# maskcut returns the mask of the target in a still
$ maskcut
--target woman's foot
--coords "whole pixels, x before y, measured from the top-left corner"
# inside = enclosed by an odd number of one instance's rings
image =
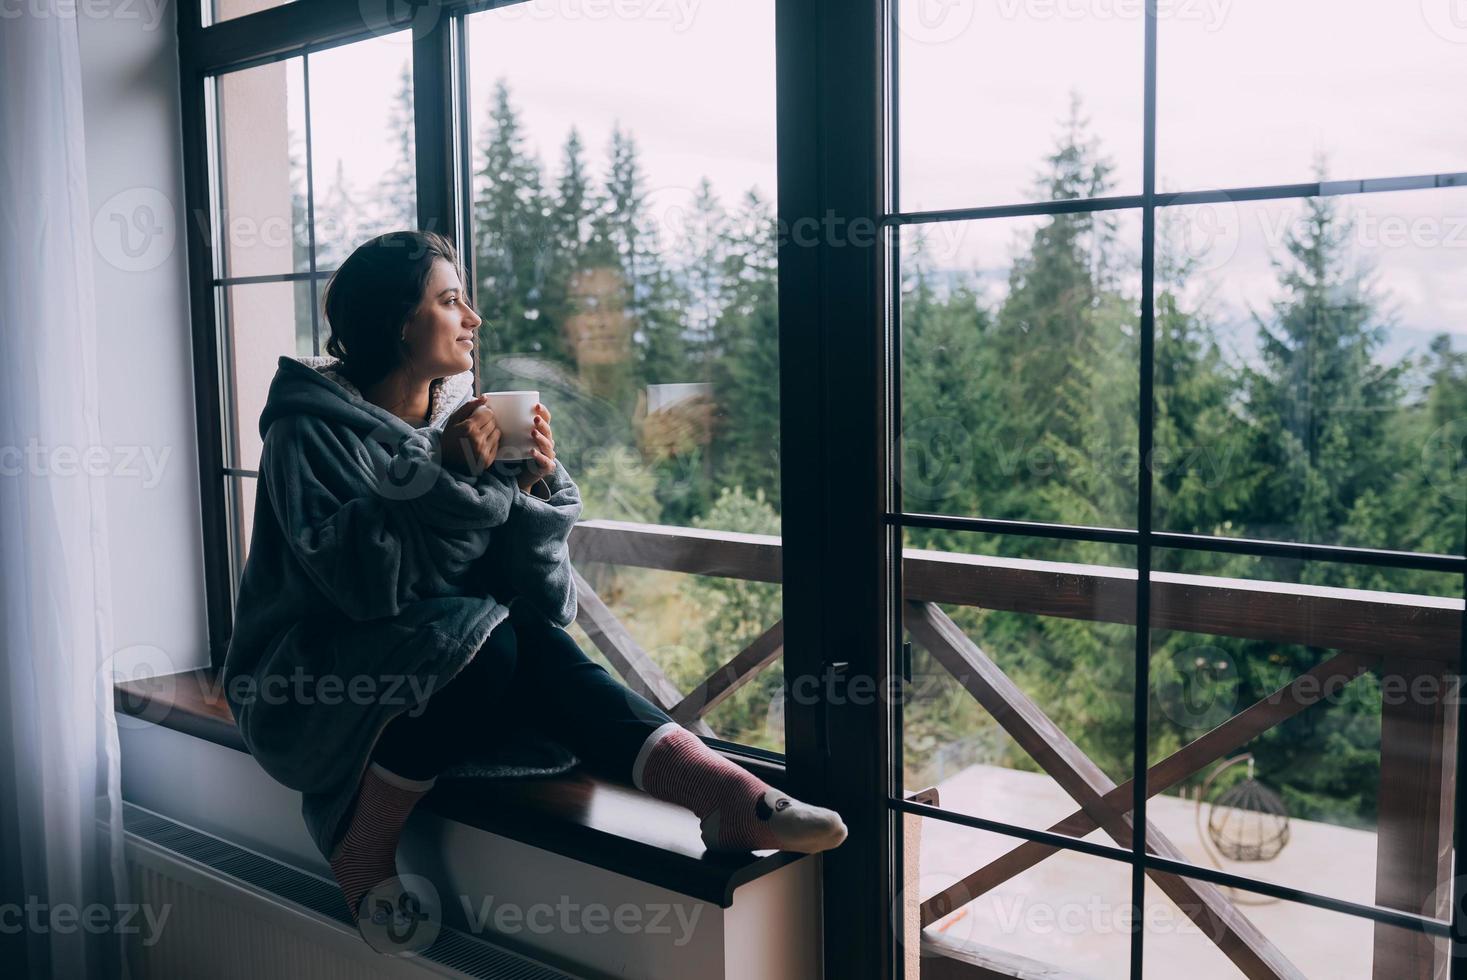
[[[343,893],[353,920],[358,920],[361,901],[368,891],[396,876],[396,850],[403,827],[415,804],[434,784],[435,780],[411,780],[372,763],[364,774],[349,825],[329,860],[332,871]]]
[[[729,806],[713,811],[701,820],[701,837],[709,850],[749,850],[769,848],[807,853],[816,853],[838,846],[847,837],[847,829],[838,813],[829,809],[800,802],[771,787],[753,800],[752,806]]]
[[[812,853],[835,847],[845,839],[847,830],[839,815],[832,810],[800,802],[774,788],[707,747],[696,735],[672,721],[655,730],[643,745],[632,771],[633,783],[654,797],[691,809],[700,819],[703,842],[711,850],[753,850],[769,848]]]

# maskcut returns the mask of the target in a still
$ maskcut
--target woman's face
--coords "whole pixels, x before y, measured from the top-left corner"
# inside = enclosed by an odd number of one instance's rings
[[[468,295],[453,265],[445,259],[435,259],[420,305],[404,329],[404,337],[411,351],[411,362],[414,369],[430,379],[458,374],[473,367],[473,348],[482,319],[468,306]]]

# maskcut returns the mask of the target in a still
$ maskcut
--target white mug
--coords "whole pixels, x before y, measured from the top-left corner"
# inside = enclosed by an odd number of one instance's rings
[[[530,459],[533,440],[531,435],[534,417],[533,407],[539,400],[539,392],[534,390],[487,392],[489,407],[493,410],[501,435],[496,461],[514,461]]]

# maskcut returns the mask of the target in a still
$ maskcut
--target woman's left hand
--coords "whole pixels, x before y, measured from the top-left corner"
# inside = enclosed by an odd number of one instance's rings
[[[526,461],[525,469],[517,476],[520,488],[527,491],[539,480],[552,474],[555,470],[555,448],[550,423],[550,411],[541,403],[537,402],[533,409],[531,458]]]

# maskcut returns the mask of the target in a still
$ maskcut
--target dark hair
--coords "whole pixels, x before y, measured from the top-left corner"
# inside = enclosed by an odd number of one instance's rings
[[[325,351],[341,360],[343,373],[362,390],[387,376],[401,364],[407,349],[401,333],[422,299],[434,262],[441,258],[451,263],[463,278],[463,269],[453,244],[435,232],[408,230],[387,233],[368,240],[353,251],[331,277],[324,292],[324,309],[331,333]]]

